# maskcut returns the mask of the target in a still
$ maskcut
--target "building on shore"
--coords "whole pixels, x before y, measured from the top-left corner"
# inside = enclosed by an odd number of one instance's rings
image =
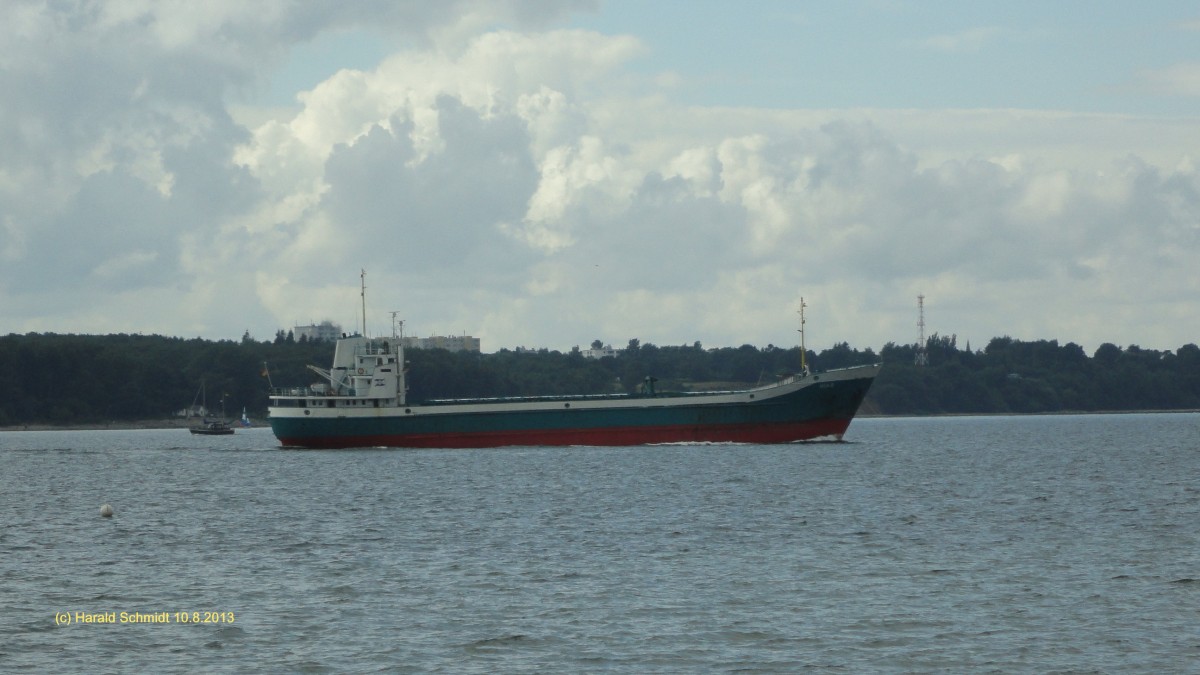
[[[340,325],[336,324],[329,320],[326,320],[316,324],[302,325],[295,326],[294,331],[294,336],[296,340],[304,339],[308,341],[335,341],[342,336],[342,330]]]
[[[465,351],[470,352],[481,352],[481,339],[465,335],[461,336],[431,336],[426,338],[408,337],[403,338],[405,348],[430,349],[443,349],[453,352]]]
[[[445,349],[452,352],[464,351],[473,352],[481,352],[481,339],[465,335],[454,336],[403,337],[403,346],[407,348],[428,349]],[[345,336],[340,325],[328,320],[317,323],[306,325],[297,325],[294,329],[294,336],[296,340],[304,339],[308,341],[335,341]]]
[[[591,359],[600,359],[608,357],[617,357],[617,351],[610,345],[607,344],[600,347],[593,346],[592,348],[580,350],[584,358]]]

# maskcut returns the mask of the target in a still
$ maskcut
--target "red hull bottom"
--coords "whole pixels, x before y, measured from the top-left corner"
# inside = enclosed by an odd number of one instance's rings
[[[775,444],[826,438],[841,440],[852,419],[822,419],[798,423],[707,426],[615,427],[605,428],[509,430],[465,433],[356,435],[352,436],[300,437],[280,437],[283,446],[330,449],[371,447],[440,448],[482,448],[512,446],[626,446],[674,443],[724,443]]]

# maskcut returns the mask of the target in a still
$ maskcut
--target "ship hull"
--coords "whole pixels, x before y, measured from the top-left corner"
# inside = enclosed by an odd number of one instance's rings
[[[782,443],[818,439],[841,440],[880,367],[873,365],[807,376],[778,386],[701,396],[624,397],[620,398],[588,397],[532,400],[445,401],[432,405],[358,409],[330,407],[330,400],[317,398],[275,399],[270,414],[271,427],[283,446],[315,448],[398,447],[427,448],[476,448],[510,446],[628,445],[680,443]]]

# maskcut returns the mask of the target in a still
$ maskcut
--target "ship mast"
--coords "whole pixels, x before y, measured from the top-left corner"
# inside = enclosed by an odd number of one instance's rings
[[[365,338],[367,335],[366,322],[365,296],[365,269],[360,269],[360,293],[362,305],[362,334]]]
[[[800,350],[801,370],[801,375],[805,375],[809,372],[806,360],[805,333],[805,323],[804,310],[806,306],[803,296],[801,298],[799,312],[798,310],[799,318]]]

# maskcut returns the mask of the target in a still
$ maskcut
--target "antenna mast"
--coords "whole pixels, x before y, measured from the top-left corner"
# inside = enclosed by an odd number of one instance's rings
[[[799,329],[800,339],[800,344],[801,374],[805,376],[808,372],[808,368],[806,360],[805,333],[805,323],[804,310],[806,305],[802,296],[798,313],[800,325]]]
[[[362,333],[365,338],[367,336],[366,321],[365,296],[365,269],[361,269],[360,280],[360,293],[362,304]]]
[[[919,319],[917,324],[919,328],[919,340],[914,361],[915,365],[920,366],[926,366],[928,362],[928,356],[926,348],[925,325],[923,308],[924,294],[917,295],[918,303]]]

